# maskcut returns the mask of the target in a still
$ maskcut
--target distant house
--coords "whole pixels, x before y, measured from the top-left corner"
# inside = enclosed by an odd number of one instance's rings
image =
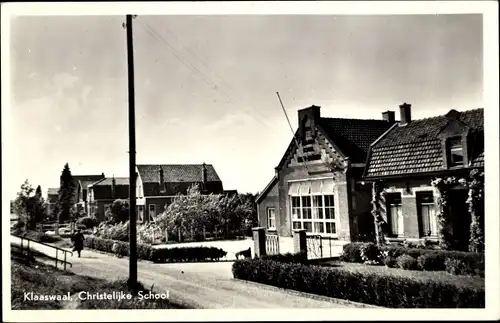
[[[385,194],[382,212],[387,225],[385,235],[392,239],[438,239],[439,224],[436,217],[438,193],[431,184],[432,178],[445,176],[466,177],[473,168],[484,169],[484,124],[483,109],[477,109],[460,112],[452,109],[445,115],[418,120],[411,120],[411,104],[400,105],[401,121],[393,125],[390,130],[379,138],[371,145],[364,177],[368,181],[379,181],[383,186]],[[451,190],[450,196],[453,232],[454,237],[460,237],[462,248],[467,247],[471,220],[466,203],[468,190],[459,184]]]
[[[182,164],[180,165],[137,165],[137,184],[136,188],[138,212],[138,219],[144,219],[145,222],[154,221],[156,215],[163,212],[167,206],[171,203],[174,197],[179,194],[186,194],[189,188],[194,185],[199,185],[202,194],[221,194],[224,192],[222,182],[212,165],[206,164]]]
[[[49,215],[52,215],[55,209],[55,206],[57,202],[58,198],[58,194],[59,188],[48,188],[47,196],[48,210],[47,210]]]
[[[104,178],[87,186],[88,196],[86,200],[88,201],[89,215],[96,217],[98,221],[104,221],[105,219],[106,210],[110,208],[113,202],[117,199],[129,199],[129,179],[125,177],[112,177],[110,178]]]
[[[73,181],[75,189],[74,194],[74,199],[77,209],[83,211],[88,214],[89,213],[87,201],[87,197],[88,195],[87,191],[89,185],[98,181],[105,178],[104,172],[100,175],[73,175]]]
[[[275,175],[256,200],[258,212],[259,226],[266,228],[268,232],[274,232],[281,236],[291,236],[294,230],[303,229],[309,234],[325,236],[349,241],[373,228],[373,220],[370,220],[371,200],[370,187],[361,181],[368,149],[371,143],[394,124],[394,111],[383,112],[381,120],[330,118],[321,117],[319,106],[313,106],[298,111],[298,128],[279,164],[275,169]]]

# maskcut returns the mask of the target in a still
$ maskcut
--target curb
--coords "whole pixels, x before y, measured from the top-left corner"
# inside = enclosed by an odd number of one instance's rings
[[[269,290],[273,291],[277,291],[284,292],[291,295],[304,297],[321,301],[325,301],[334,304],[350,305],[359,308],[373,308],[371,309],[380,308],[384,308],[382,307],[368,304],[360,303],[342,299],[335,298],[303,292],[298,291],[290,289],[287,289],[265,284],[255,282],[236,278],[232,278],[232,280],[250,285],[252,285]]]

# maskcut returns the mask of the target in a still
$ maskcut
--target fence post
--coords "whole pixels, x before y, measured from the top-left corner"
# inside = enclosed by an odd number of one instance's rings
[[[261,257],[265,255],[266,255],[266,241],[265,228],[261,227],[252,228],[254,240],[254,254],[255,258]]]
[[[298,230],[294,230],[293,234],[294,252],[294,253],[298,253],[300,252],[305,253],[306,257],[307,255],[307,242],[306,238],[307,238],[306,234],[306,230],[302,229]]]
[[[64,252],[64,270],[66,270],[66,252]]]

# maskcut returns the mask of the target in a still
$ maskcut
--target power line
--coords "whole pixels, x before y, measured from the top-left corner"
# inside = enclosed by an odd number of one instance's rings
[[[167,41],[151,26],[147,23],[139,23],[145,28],[146,32],[156,40],[166,45],[168,50],[182,63],[188,68],[200,77],[207,85],[220,94],[226,97],[230,102],[252,118],[258,122],[266,128],[270,128],[263,122],[257,118],[242,107],[233,99],[226,93],[222,90],[221,90],[219,86],[213,82],[197,68],[190,63]]]

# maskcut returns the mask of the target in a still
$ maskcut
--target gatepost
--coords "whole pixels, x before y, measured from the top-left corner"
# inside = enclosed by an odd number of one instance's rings
[[[253,233],[254,247],[254,257],[257,258],[266,255],[266,241],[265,228],[261,227],[257,227],[252,229]]]
[[[304,253],[307,257],[307,247],[306,234],[306,230],[302,229],[298,230],[294,230],[293,234],[294,252],[295,253]]]

